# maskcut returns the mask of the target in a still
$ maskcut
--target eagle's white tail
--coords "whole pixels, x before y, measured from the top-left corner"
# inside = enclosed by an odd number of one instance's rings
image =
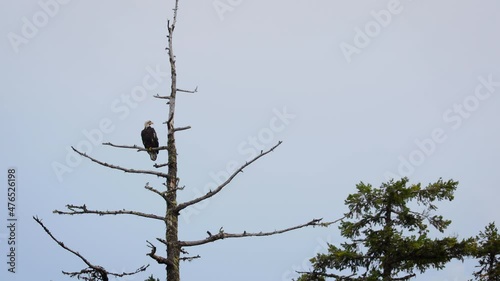
[[[156,161],[157,157],[157,152],[155,151],[148,151],[148,152],[150,156],[150,158],[152,161]]]

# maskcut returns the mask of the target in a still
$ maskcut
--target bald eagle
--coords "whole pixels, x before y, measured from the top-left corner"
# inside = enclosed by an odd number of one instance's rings
[[[145,149],[147,149],[148,154],[149,154],[152,161],[156,161],[159,150],[151,150],[151,148],[158,148],[159,144],[157,136],[155,130],[150,126],[154,123],[153,122],[149,120],[144,123],[144,128],[141,133],[142,141],[144,145]]]

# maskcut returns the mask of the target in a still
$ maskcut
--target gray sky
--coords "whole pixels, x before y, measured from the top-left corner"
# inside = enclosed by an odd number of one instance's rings
[[[446,235],[473,236],[498,217],[498,179],[500,96],[499,1],[442,1],[418,0],[349,2],[331,1],[194,0],[181,1],[175,41],[180,89],[200,88],[198,94],[181,94],[177,104],[177,126],[191,125],[193,130],[177,133],[181,182],[187,188],[179,194],[179,201],[189,200],[216,185],[233,165],[241,165],[255,153],[283,140],[282,146],[241,173],[233,184],[201,207],[184,212],[180,222],[181,240],[200,239],[223,226],[227,232],[270,231],[321,218],[333,221],[347,211],[342,202],[360,180],[378,186],[389,177],[409,176],[411,182],[433,183],[440,177],[460,181],[454,202],[441,202],[439,212],[453,221]],[[143,264],[151,263],[148,273],[124,280],[143,280],[151,273],[163,279],[163,268],[147,257],[146,239],[152,241],[164,230],[163,224],[134,217],[57,216],[51,212],[68,204],[85,204],[92,209],[132,209],[147,212],[164,212],[161,200],[143,188],[146,182],[161,189],[161,179],[109,170],[67,151],[73,145],[104,161],[136,169],[153,168],[147,154],[105,147],[97,143],[141,144],[140,134],[144,121],[151,119],[164,145],[166,131],[161,124],[167,116],[167,107],[152,95],[168,94],[169,84],[165,26],[174,1],[128,1],[33,0],[29,1],[1,1],[0,47],[2,59],[1,125],[4,133],[0,153],[3,186],[0,216],[2,225],[7,225],[6,190],[7,168],[17,168],[17,274],[8,274],[6,262],[0,264],[0,280],[68,280],[60,270],[77,271],[84,267],[81,261],[55,244],[31,218],[38,215],[59,239],[110,271],[131,271]],[[189,250],[191,255],[202,255],[202,259],[182,265],[182,280],[292,280],[295,270],[308,270],[308,259],[324,249],[325,242],[336,243],[343,241],[336,226],[325,229],[312,228],[272,237],[221,241]],[[476,261],[452,262],[441,272],[430,270],[414,280],[467,280]],[[0,228],[0,251],[4,261],[7,254],[7,227]]]

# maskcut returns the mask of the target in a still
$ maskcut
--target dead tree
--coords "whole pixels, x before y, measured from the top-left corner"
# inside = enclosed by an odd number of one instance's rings
[[[76,153],[98,164],[112,169],[119,170],[129,173],[147,174],[163,178],[165,187],[161,190],[146,184],[144,188],[160,196],[165,202],[165,213],[160,215],[127,210],[106,211],[89,209],[86,205],[67,205],[65,211],[55,210],[55,214],[72,215],[92,214],[101,215],[115,215],[128,214],[155,220],[162,221],[166,227],[166,232],[155,240],[166,246],[166,256],[158,255],[156,245],[149,241],[145,241],[150,249],[147,255],[160,264],[166,266],[167,281],[180,281],[180,261],[190,261],[201,257],[197,255],[189,256],[186,248],[205,244],[225,239],[275,235],[310,226],[328,226],[334,222],[323,222],[319,219],[313,219],[305,223],[284,229],[267,232],[226,233],[221,227],[218,233],[209,233],[208,237],[193,241],[183,241],[178,238],[178,226],[180,211],[208,199],[222,191],[236,176],[251,164],[270,153],[280,145],[281,141],[266,151],[262,151],[259,155],[242,165],[224,182],[216,188],[197,198],[181,203],[177,203],[177,192],[183,189],[179,184],[177,160],[177,152],[175,136],[176,132],[190,129],[190,126],[182,127],[176,127],[174,123],[175,119],[176,98],[178,92],[191,93],[197,92],[197,87],[193,90],[184,90],[177,87],[176,59],[174,52],[173,39],[177,20],[178,0],[174,0],[173,19],[167,23],[168,35],[168,42],[167,51],[170,65],[171,81],[170,94],[163,96],[157,94],[153,97],[162,100],[166,100],[169,108],[165,124],[167,128],[167,145],[152,149],[157,150],[166,150],[168,157],[165,164],[155,164],[154,167],[158,169],[166,167],[166,173],[159,170],[143,170],[126,168],[104,162],[92,157],[73,148]],[[55,239],[47,229],[37,220],[45,230],[59,245],[80,257],[89,267],[90,271],[103,275],[101,267],[92,265],[77,253],[65,247],[64,244]],[[102,144],[116,148],[131,149],[139,151],[147,151],[143,147],[136,145],[118,145],[107,142]]]

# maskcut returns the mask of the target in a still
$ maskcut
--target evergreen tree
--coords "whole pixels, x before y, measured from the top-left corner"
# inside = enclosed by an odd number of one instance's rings
[[[446,182],[440,179],[424,188],[419,184],[407,185],[408,179],[404,178],[396,182],[392,181],[385,183],[379,188],[374,188],[369,184],[360,183],[356,186],[357,192],[348,196],[345,202],[349,210],[339,227],[342,236],[350,240],[338,246],[329,245],[328,253],[318,255],[311,259],[313,266],[313,272],[304,272],[299,281],[324,280],[330,277],[336,280],[408,280],[415,276],[415,271],[423,272],[429,268],[442,269],[447,262],[454,258],[462,259],[470,250],[473,244],[473,238],[460,241],[455,237],[447,237],[436,239],[428,237],[429,225],[442,232],[448,227],[451,221],[432,213],[438,208],[433,202],[444,200],[453,200],[453,194],[457,187],[458,182],[450,180]],[[341,275],[346,271],[351,272],[347,275]]]
[[[479,259],[479,270],[473,273],[475,280],[486,281],[500,281],[500,265],[499,261],[500,257],[500,236],[494,222],[493,222],[486,226],[484,232],[480,232],[478,236],[476,237],[477,241],[477,248],[475,253],[475,257]]]

